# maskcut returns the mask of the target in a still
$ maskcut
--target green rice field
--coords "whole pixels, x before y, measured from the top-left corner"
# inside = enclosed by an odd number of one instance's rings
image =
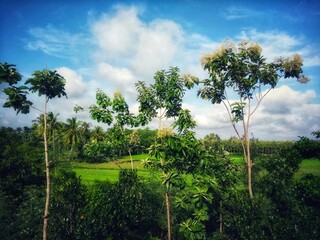
[[[89,163],[77,162],[72,164],[72,169],[76,172],[77,176],[80,176],[82,180],[86,185],[90,185],[96,182],[101,182],[108,181],[112,183],[118,181],[118,178],[120,169],[131,169],[131,162],[129,156],[125,156],[122,158],[112,162],[102,163]],[[313,174],[320,177],[320,159],[307,159],[302,161],[299,172],[297,173],[297,177],[301,177],[305,174]],[[133,163],[134,169],[138,169],[138,175],[144,178],[153,178],[155,173],[150,173],[150,171],[144,168],[142,164],[142,160],[146,159],[149,155],[133,155]],[[236,163],[239,164],[243,163],[243,157],[240,155],[231,155],[231,159]]]

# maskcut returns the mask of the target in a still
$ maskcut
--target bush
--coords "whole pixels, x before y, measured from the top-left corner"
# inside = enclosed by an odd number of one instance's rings
[[[161,209],[162,200],[159,194],[154,187],[150,188],[139,180],[136,171],[126,170],[121,170],[119,174],[119,182],[112,184],[107,183],[96,185],[89,199],[88,207],[84,216],[84,221],[87,225],[89,239],[148,239],[152,236],[159,236],[161,231],[161,225],[162,213]]]
[[[300,137],[300,139],[296,142],[295,142],[294,146],[298,151],[300,155],[304,158],[320,158],[320,140],[312,140],[306,137]]]

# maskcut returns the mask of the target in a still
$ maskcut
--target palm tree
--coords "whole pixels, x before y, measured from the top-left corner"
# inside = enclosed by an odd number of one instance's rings
[[[98,142],[102,140],[103,140],[105,134],[103,128],[100,126],[96,126],[93,130],[91,134],[91,140],[94,142]]]
[[[57,118],[59,114],[53,114],[53,112],[49,112],[47,115],[47,124],[48,130],[49,140],[52,140],[52,148],[54,156],[55,159],[56,148],[55,150],[56,143],[56,139],[58,131],[62,128],[62,126],[61,122],[58,121]]]
[[[90,134],[91,123],[83,122],[82,121],[80,127],[81,135],[82,145],[85,145],[88,141],[90,138],[91,132]]]
[[[47,115],[47,129],[48,141],[52,140],[52,144],[53,152],[55,151],[55,139],[57,131],[61,128],[61,123],[57,121],[57,117],[59,114],[54,115],[53,112],[48,112]],[[42,114],[39,116],[34,120],[33,119],[34,125],[33,123],[33,128],[35,131],[36,135],[40,136],[43,135],[44,127],[44,114]]]
[[[69,160],[71,159],[71,155],[75,144],[78,143],[81,138],[81,131],[79,127],[80,125],[80,123],[75,116],[66,120],[66,123],[64,127],[64,142],[71,146],[70,149],[69,156]]]
[[[35,132],[36,135],[39,136],[43,136],[44,126],[44,114],[40,114],[35,120],[32,120],[33,123],[32,127]]]

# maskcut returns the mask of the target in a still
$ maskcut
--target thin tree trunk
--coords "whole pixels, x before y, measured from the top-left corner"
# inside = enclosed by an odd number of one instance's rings
[[[50,170],[48,154],[47,135],[47,118],[46,113],[47,103],[49,99],[46,98],[45,102],[44,113],[44,131],[43,135],[44,139],[45,157],[46,173],[46,197],[44,213],[43,220],[43,240],[46,240],[47,238],[48,219],[49,215],[50,194],[50,173],[49,168]]]
[[[245,129],[245,135],[247,158],[247,166],[248,184],[248,191],[250,199],[254,198],[253,197],[252,182],[252,163],[250,149],[249,129],[250,118],[251,114],[251,103],[249,98],[248,107],[247,121]]]
[[[244,122],[244,147],[244,156],[246,164],[247,170],[247,177],[248,193],[251,200],[253,198],[252,183],[252,163],[250,151],[250,141],[248,135],[248,124],[247,126]]]
[[[131,149],[130,147],[128,151],[129,153],[131,163],[131,167],[132,171],[134,170],[133,163],[133,161],[131,153]]]
[[[248,183],[248,190],[249,196],[252,200],[253,197],[252,182],[252,162],[250,152],[250,142],[248,136],[247,137],[246,149],[247,153],[247,167]]]
[[[71,157],[73,150],[73,144],[72,142],[71,147],[69,153],[69,161],[71,161]]]
[[[170,203],[169,194],[167,190],[165,195],[166,199],[166,203],[167,217],[167,224],[168,230],[167,228],[168,232],[167,230],[168,234],[168,240],[171,240],[171,226],[170,211]]]
[[[222,207],[222,201],[220,201],[220,205],[219,209],[220,207],[219,220],[219,226],[220,238],[221,240],[223,229],[223,216],[221,211]]]
[[[171,240],[171,223],[170,206],[170,200],[168,190],[167,190],[165,194],[166,207],[167,215],[167,230],[168,240]],[[162,108],[160,108],[159,111],[158,131],[162,130],[162,117],[163,113],[162,112]],[[163,166],[163,161],[164,160],[160,159],[160,164],[162,168]],[[164,171],[163,172],[164,177],[166,175]]]

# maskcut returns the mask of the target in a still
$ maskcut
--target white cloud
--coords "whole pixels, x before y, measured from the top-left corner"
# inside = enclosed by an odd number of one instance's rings
[[[94,35],[100,49],[106,54],[105,58],[124,57],[134,53],[139,34],[144,25],[138,18],[138,14],[139,10],[134,7],[128,8],[118,7],[114,15],[105,14],[97,21],[93,23],[92,30],[93,35]]]
[[[78,74],[73,70],[69,68],[65,67],[61,67],[57,69],[56,69],[58,73],[66,79],[66,82],[65,89],[68,96],[69,97],[81,98],[86,90],[85,82],[84,81],[81,75]]]
[[[120,67],[116,67],[111,65],[107,63],[102,62],[98,64],[97,69],[97,74],[99,75],[100,79],[102,79],[107,83],[113,84],[112,83],[123,85],[126,85],[134,83],[135,79],[134,75],[132,73],[128,68]]]
[[[295,91],[287,86],[282,86],[271,91],[256,113],[253,117],[253,126],[252,124],[253,131],[260,135],[262,139],[295,139],[300,135],[309,136],[312,131],[320,130],[320,125],[319,121],[320,117],[320,105],[312,103],[312,101],[316,96],[315,92],[311,90],[304,92]]]
[[[135,7],[118,7],[113,15],[108,14],[104,15],[92,25],[92,30],[93,36],[98,44],[98,50],[95,56],[97,61],[104,61],[110,64],[115,64],[129,68],[135,75],[145,78],[150,78],[157,70],[165,68],[171,65],[183,41],[183,32],[181,26],[170,20],[156,19],[148,23],[142,22],[139,17],[139,9]]]
[[[134,85],[137,80],[136,78],[129,68],[121,67],[114,66],[104,62],[99,62],[101,63],[97,63],[96,71],[95,75],[99,80],[101,84],[102,90],[104,90],[108,89],[109,92],[112,92],[116,90],[120,90],[123,94],[125,96],[132,98],[133,93],[135,93],[135,85]]]
[[[137,42],[136,50],[136,54],[133,58],[131,62],[131,66],[136,71],[138,75],[143,76],[149,76],[159,69],[167,68],[171,65],[174,64],[173,61],[179,50],[183,39],[183,33],[179,25],[171,21],[165,20],[155,20],[149,24],[148,28],[144,29],[140,34],[139,42]]]
[[[62,58],[75,59],[75,53],[77,53],[78,49],[88,45],[89,39],[84,36],[85,35],[80,33],[72,34],[66,31],[56,28],[50,24],[43,28],[32,28],[28,30],[28,32],[32,39],[27,40],[26,44],[26,48],[34,51],[39,50],[49,55],[56,56],[54,57]]]

